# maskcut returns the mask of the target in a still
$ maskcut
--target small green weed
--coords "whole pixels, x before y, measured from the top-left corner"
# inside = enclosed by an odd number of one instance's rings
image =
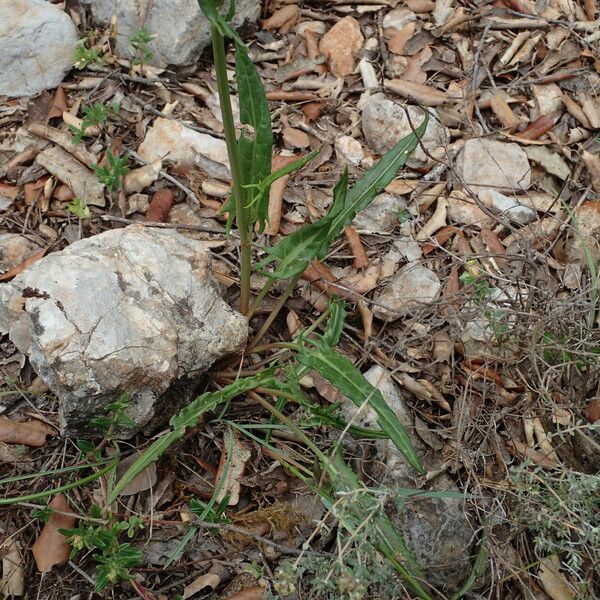
[[[149,44],[155,36],[150,34],[146,28],[140,28],[129,40],[131,46],[134,52],[134,56],[131,62],[135,65],[142,65],[149,62],[153,58],[154,54],[149,48]]]
[[[67,204],[66,211],[81,219],[89,219],[91,216],[91,212],[84,199],[79,198],[75,198]]]
[[[79,70],[82,70],[93,64],[98,64],[104,62],[98,50],[86,47],[89,39],[86,38],[79,40],[75,48],[73,61],[74,67]]]
[[[554,471],[545,470],[538,466],[524,463],[512,469],[510,476],[510,480],[514,487],[515,497],[513,518],[516,526],[525,525],[532,533],[540,556],[555,554],[564,557],[563,564],[580,586],[581,598],[595,597],[589,587],[593,579],[590,575],[595,571],[595,577],[600,576],[600,476],[585,474],[565,468]]]
[[[127,166],[128,160],[127,156],[120,157],[114,155],[110,149],[107,152],[106,157],[107,165],[92,165],[91,168],[97,176],[100,182],[104,184],[109,192],[113,192],[121,187],[121,178],[129,172],[129,168]]]
[[[67,536],[72,549],[71,558],[75,558],[81,552],[93,552],[93,560],[97,562],[95,590],[100,592],[112,584],[132,579],[131,569],[139,565],[142,558],[142,552],[134,547],[128,542],[121,542],[120,538],[123,534],[129,539],[133,538],[139,530],[144,528],[143,522],[135,516],[128,519],[120,521],[111,520],[107,525],[90,524],[87,520],[80,522],[77,528],[59,530],[63,535]],[[99,506],[92,506],[90,513],[93,518],[98,519],[102,518],[102,512]]]
[[[485,278],[480,277],[473,274],[468,271],[464,271],[459,277],[460,281],[466,286],[472,286],[474,291],[474,301],[477,305],[483,303],[485,299],[489,297],[494,289]]]
[[[81,127],[78,128],[71,125],[69,127],[70,132],[73,134],[75,143],[80,143],[87,134],[88,129],[94,127],[102,127],[108,121],[111,116],[119,116],[120,109],[119,105],[115,102],[109,104],[105,104],[98,102],[91,106],[84,106]]]

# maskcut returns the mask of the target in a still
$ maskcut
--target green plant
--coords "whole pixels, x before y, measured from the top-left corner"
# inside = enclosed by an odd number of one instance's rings
[[[127,165],[128,160],[127,156],[120,157],[114,155],[110,149],[106,153],[106,165],[91,165],[92,169],[98,178],[100,182],[104,184],[109,192],[111,193],[121,187],[121,178],[129,172]]]
[[[96,524],[85,521],[81,521],[75,529],[61,529],[60,533],[68,537],[68,541],[72,548],[71,558],[75,558],[81,551],[94,552],[93,560],[98,563],[96,570],[95,590],[99,592],[111,585],[123,581],[132,580],[131,569],[139,565],[142,557],[142,552],[127,542],[123,542],[119,540],[124,535],[129,539],[133,538],[139,529],[143,529],[143,522],[135,516],[121,521],[115,521],[111,514],[108,524]],[[102,516],[102,510],[97,506],[93,506],[91,510],[92,518],[99,520]]]
[[[101,63],[103,60],[98,50],[87,47],[88,39],[84,38],[79,40],[75,48],[73,60],[74,67],[80,70],[86,69],[89,65]]]
[[[600,479],[599,475],[582,473],[565,468],[551,471],[529,463],[523,463],[511,470],[510,479],[515,494],[513,519],[516,526],[526,526],[532,533],[540,556],[555,554],[563,557],[563,565],[578,583],[581,598],[594,597],[591,582],[600,576]]]
[[[66,209],[68,212],[81,219],[89,219],[91,216],[91,212],[84,199],[79,198],[75,198],[67,204]]]
[[[155,36],[150,34],[146,28],[142,27],[128,40],[134,52],[134,56],[131,62],[135,65],[142,65],[150,61],[154,55],[148,46],[149,44]]]
[[[240,239],[241,311],[250,316],[277,280],[290,280],[275,308],[250,344],[256,353],[258,343],[295,288],[297,281],[313,259],[325,257],[331,244],[362,209],[368,205],[382,188],[389,184],[414,150],[427,125],[427,114],[414,133],[402,140],[351,187],[347,169],[335,187],[332,207],[326,216],[265,249],[266,258],[255,266],[268,280],[251,307],[249,282],[252,269],[252,238],[255,228],[262,232],[267,219],[269,187],[280,177],[306,164],[313,156],[302,158],[275,173],[270,173],[273,137],[267,100],[260,77],[241,39],[228,23],[234,10],[223,16],[217,11],[222,2],[199,0],[200,6],[210,23],[217,83],[234,190],[225,207],[230,216],[229,225],[236,224]],[[328,507],[336,507],[336,498],[341,494],[350,499],[339,521],[348,532],[359,533],[362,522],[369,521],[376,549],[422,599],[431,597],[424,586],[419,566],[381,507],[380,499],[364,486],[345,462],[338,446],[324,453],[306,433],[282,412],[290,401],[297,401],[308,407],[315,406],[304,397],[299,381],[311,370],[317,371],[360,408],[367,403],[377,414],[380,430],[361,433],[390,438],[417,472],[423,473],[424,469],[406,431],[379,391],[370,384],[349,360],[334,350],[339,341],[345,319],[344,305],[334,301],[320,318],[291,342],[276,344],[281,350],[268,369],[256,369],[253,375],[220,379],[218,391],[204,393],[169,420],[171,429],[148,447],[113,487],[108,499],[110,505],[130,481],[156,460],[206,413],[238,396],[247,394],[271,412],[272,417],[294,432],[313,454],[323,473],[305,468],[290,460],[288,467],[316,491]],[[226,65],[225,38],[233,40],[242,134],[236,138]],[[222,507],[212,501],[207,505],[194,505],[195,511],[209,519],[222,519]],[[331,411],[319,411],[315,408],[312,416],[345,427],[343,421]],[[264,395],[277,398],[275,407],[265,399]],[[328,316],[323,333],[316,330]]]
[[[98,102],[91,106],[83,106],[83,116],[80,128],[70,125],[69,129],[73,135],[75,143],[80,143],[87,134],[88,136],[88,130],[93,127],[101,127],[108,121],[111,116],[119,116],[120,108],[116,102],[105,104]]]

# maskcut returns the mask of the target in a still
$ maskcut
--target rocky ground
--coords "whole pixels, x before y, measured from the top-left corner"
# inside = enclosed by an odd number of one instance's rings
[[[436,597],[562,599],[600,597],[600,476],[600,417],[598,267],[600,256],[600,25],[597,0],[504,0],[470,3],[459,0],[238,1],[235,20],[266,85],[276,139],[274,170],[319,147],[322,151],[300,171],[279,180],[270,191],[268,228],[256,238],[255,259],[264,258],[264,247],[325,215],[332,202],[332,188],[346,166],[353,180],[430,114],[427,130],[406,168],[354,221],[323,261],[311,263],[264,343],[285,341],[318,320],[333,295],[346,298],[350,315],[339,346],[399,415],[428,470],[416,477],[390,441],[345,439],[346,456],[364,483],[381,494],[382,504],[420,563]],[[276,305],[276,287],[249,322],[239,314],[238,239],[227,235],[222,208],[230,190],[230,171],[211,55],[209,26],[193,0],[0,0],[0,347],[0,494],[18,503],[0,502],[0,551],[3,595],[57,600],[96,597],[97,566],[90,552],[75,556],[58,529],[99,522],[89,507],[105,503],[110,475],[69,489],[78,471],[61,471],[109,458],[118,436],[124,457],[115,477],[161,432],[176,409],[235,374],[262,367],[264,356],[252,353],[242,365],[239,355]],[[302,441],[288,430],[268,430],[269,416],[250,394],[216,410],[122,493],[114,511],[129,524],[129,543],[144,553],[130,581],[103,590],[98,597],[158,599],[193,598],[409,598],[409,592],[359,537],[346,536],[334,515],[278,458],[286,454],[302,467],[313,467]],[[376,424],[315,372],[301,382],[312,399],[325,407],[340,401],[343,418],[365,428]],[[238,465],[227,486],[227,519],[208,526],[189,512],[194,501],[222,498],[223,462]],[[293,405],[286,410],[324,451],[340,436]],[[90,443],[107,408],[126,397],[128,401],[99,447]],[[281,573],[292,569],[294,585],[283,590]],[[267,447],[245,434],[269,434]],[[265,280],[256,273],[251,284],[257,293]],[[57,511],[48,521],[47,502]]]

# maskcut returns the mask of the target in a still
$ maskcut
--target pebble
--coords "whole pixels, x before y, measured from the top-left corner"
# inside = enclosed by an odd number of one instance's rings
[[[363,47],[364,37],[361,31],[359,22],[351,16],[347,16],[338,21],[321,39],[319,46],[320,52],[327,57],[329,67],[333,75],[339,78],[343,78],[353,72],[358,54]]]

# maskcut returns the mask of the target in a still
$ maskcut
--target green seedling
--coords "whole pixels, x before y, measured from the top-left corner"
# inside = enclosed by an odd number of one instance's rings
[[[143,526],[142,521],[135,516],[125,520],[113,522],[106,525],[91,524],[87,521],[81,521],[76,529],[60,529],[59,532],[68,537],[68,541],[72,549],[70,558],[74,558],[81,552],[92,552],[94,561],[98,563],[96,569],[95,590],[99,592],[114,584],[132,579],[131,569],[140,565],[143,553],[128,542],[119,541],[124,534],[128,539],[132,539]],[[101,519],[102,513],[99,507],[92,507],[92,513],[96,519]]]
[[[80,219],[89,219],[91,216],[91,212],[84,199],[79,198],[75,198],[67,204],[66,209],[67,211]]]
[[[98,64],[104,62],[98,50],[91,48],[87,47],[88,38],[80,39],[75,48],[73,62],[74,67],[79,70],[82,70],[93,64]]]
[[[104,184],[109,192],[112,193],[121,187],[122,179],[129,171],[127,166],[128,158],[126,155],[122,157],[115,156],[109,148],[106,155],[106,165],[91,165],[92,169],[98,178],[100,182]]]
[[[119,116],[120,107],[116,102],[105,104],[99,102],[91,106],[83,106],[83,116],[80,128],[70,125],[68,130],[73,134],[75,143],[80,143],[87,134],[88,136],[88,130],[93,127],[102,127],[108,121],[111,116]]]
[[[133,50],[134,54],[132,61],[133,65],[142,65],[149,62],[153,58],[154,54],[149,48],[149,44],[155,36],[150,34],[147,29],[142,27],[130,38],[129,43]]]

